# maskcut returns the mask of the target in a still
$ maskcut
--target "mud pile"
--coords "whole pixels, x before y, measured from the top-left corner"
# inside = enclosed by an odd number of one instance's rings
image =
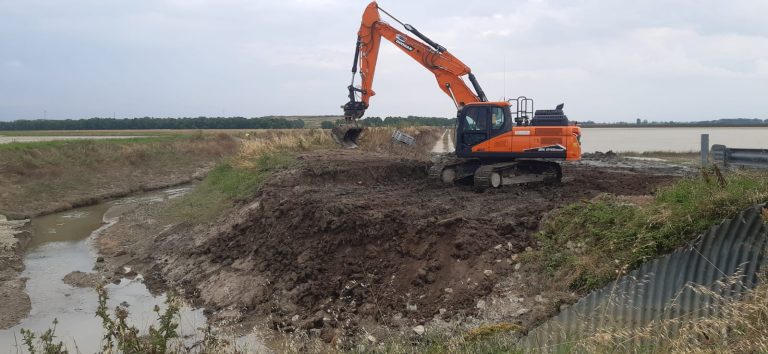
[[[242,208],[214,230],[169,230],[156,240],[153,274],[215,312],[214,319],[269,318],[273,327],[284,330],[315,330],[331,337],[364,324],[409,325],[423,323],[437,315],[447,317],[473,315],[478,299],[489,294],[499,280],[515,270],[511,256],[536,245],[533,236],[543,216],[552,209],[605,192],[628,195],[648,195],[657,185],[669,181],[669,177],[616,171],[607,171],[581,166],[565,166],[565,174],[570,180],[560,185],[510,188],[477,193],[470,187],[449,186],[427,180],[428,162],[357,151],[335,151],[304,154],[298,167],[278,173]]]

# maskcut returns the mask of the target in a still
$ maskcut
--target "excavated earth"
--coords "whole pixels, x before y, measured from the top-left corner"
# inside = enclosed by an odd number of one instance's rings
[[[580,164],[565,164],[563,184],[507,188],[476,193],[471,186],[450,186],[427,179],[428,161],[357,151],[334,150],[308,153],[299,157],[302,163],[273,175],[255,195],[214,227],[175,225],[144,241],[126,244],[137,270],[144,273],[150,286],[178,289],[196,304],[208,308],[213,320],[247,321],[251,319],[265,320],[273,328],[288,331],[301,330],[314,331],[326,339],[352,333],[362,325],[422,325],[439,314],[444,318],[469,318],[479,312],[478,300],[491,295],[497,284],[517,271],[512,256],[535,246],[534,234],[546,212],[605,192],[620,195],[649,195],[659,186],[674,180],[667,174],[650,173],[643,170],[609,169]],[[101,247],[104,255],[127,253],[119,247]],[[142,217],[137,223],[144,228],[151,224]],[[106,234],[101,244],[113,243]]]

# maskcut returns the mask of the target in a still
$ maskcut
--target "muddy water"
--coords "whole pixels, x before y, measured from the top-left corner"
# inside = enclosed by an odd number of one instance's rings
[[[39,333],[52,326],[55,317],[59,323],[56,329],[57,340],[63,341],[71,352],[93,353],[99,351],[102,332],[100,320],[94,315],[99,301],[96,292],[90,288],[76,288],[66,284],[61,280],[65,275],[73,271],[91,272],[97,257],[91,242],[104,229],[112,225],[121,211],[133,203],[160,201],[182,194],[185,189],[173,189],[139,197],[125,199],[36,218],[32,222],[32,238],[25,257],[25,270],[22,275],[28,278],[26,289],[33,305],[29,316],[16,326],[0,332],[0,352],[16,352],[16,345],[21,341],[19,330],[23,327]],[[152,296],[142,282],[140,276],[133,280],[124,279],[118,284],[106,285],[109,296],[108,307],[113,310],[118,304],[129,303],[129,322],[143,331],[157,318],[152,310],[155,305],[164,308],[165,296]],[[201,311],[183,307],[181,313],[180,334],[193,334],[196,328],[204,326],[206,320]]]
[[[611,150],[615,152],[630,151],[642,152],[647,151],[668,151],[679,152],[700,151],[700,134],[710,134],[710,144],[722,144],[730,147],[747,148],[767,148],[768,127],[751,127],[747,128],[731,127],[673,127],[668,128],[582,128],[582,146],[583,152],[607,151]]]

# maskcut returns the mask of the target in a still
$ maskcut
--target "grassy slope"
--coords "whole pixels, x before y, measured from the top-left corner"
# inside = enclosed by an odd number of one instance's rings
[[[238,154],[220,164],[210,172],[198,188],[176,201],[168,210],[165,216],[177,221],[211,222],[233,206],[238,200],[247,198],[252,195],[270,173],[278,169],[287,167],[294,162],[296,153],[309,150],[335,148],[335,144],[328,133],[320,130],[298,130],[294,131],[272,132],[266,135],[250,136],[243,142]]]
[[[134,191],[189,181],[194,173],[235,152],[237,148],[237,142],[227,135],[195,135],[191,136],[175,135],[114,140],[90,140],[13,143],[0,145],[0,212],[19,217],[39,214],[90,203],[97,198],[124,194]]]
[[[734,172],[725,176],[724,186],[714,176],[683,179],[672,185],[659,190],[653,198],[646,200],[604,196],[591,201],[569,206],[559,211],[545,222],[539,236],[540,248],[529,255],[527,261],[552,276],[552,283],[565,288],[555,290],[575,291],[584,294],[601,286],[627,271],[650,259],[666,253],[694,238],[709,227],[753,204],[768,201],[768,172]]]

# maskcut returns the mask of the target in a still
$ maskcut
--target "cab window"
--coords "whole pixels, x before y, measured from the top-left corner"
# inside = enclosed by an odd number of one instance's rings
[[[500,107],[495,107],[491,108],[491,129],[494,130],[498,130],[503,128],[504,126],[504,112],[502,108]]]
[[[468,115],[464,117],[465,123],[465,129],[468,130],[477,130],[477,125],[474,118],[473,118]]]

